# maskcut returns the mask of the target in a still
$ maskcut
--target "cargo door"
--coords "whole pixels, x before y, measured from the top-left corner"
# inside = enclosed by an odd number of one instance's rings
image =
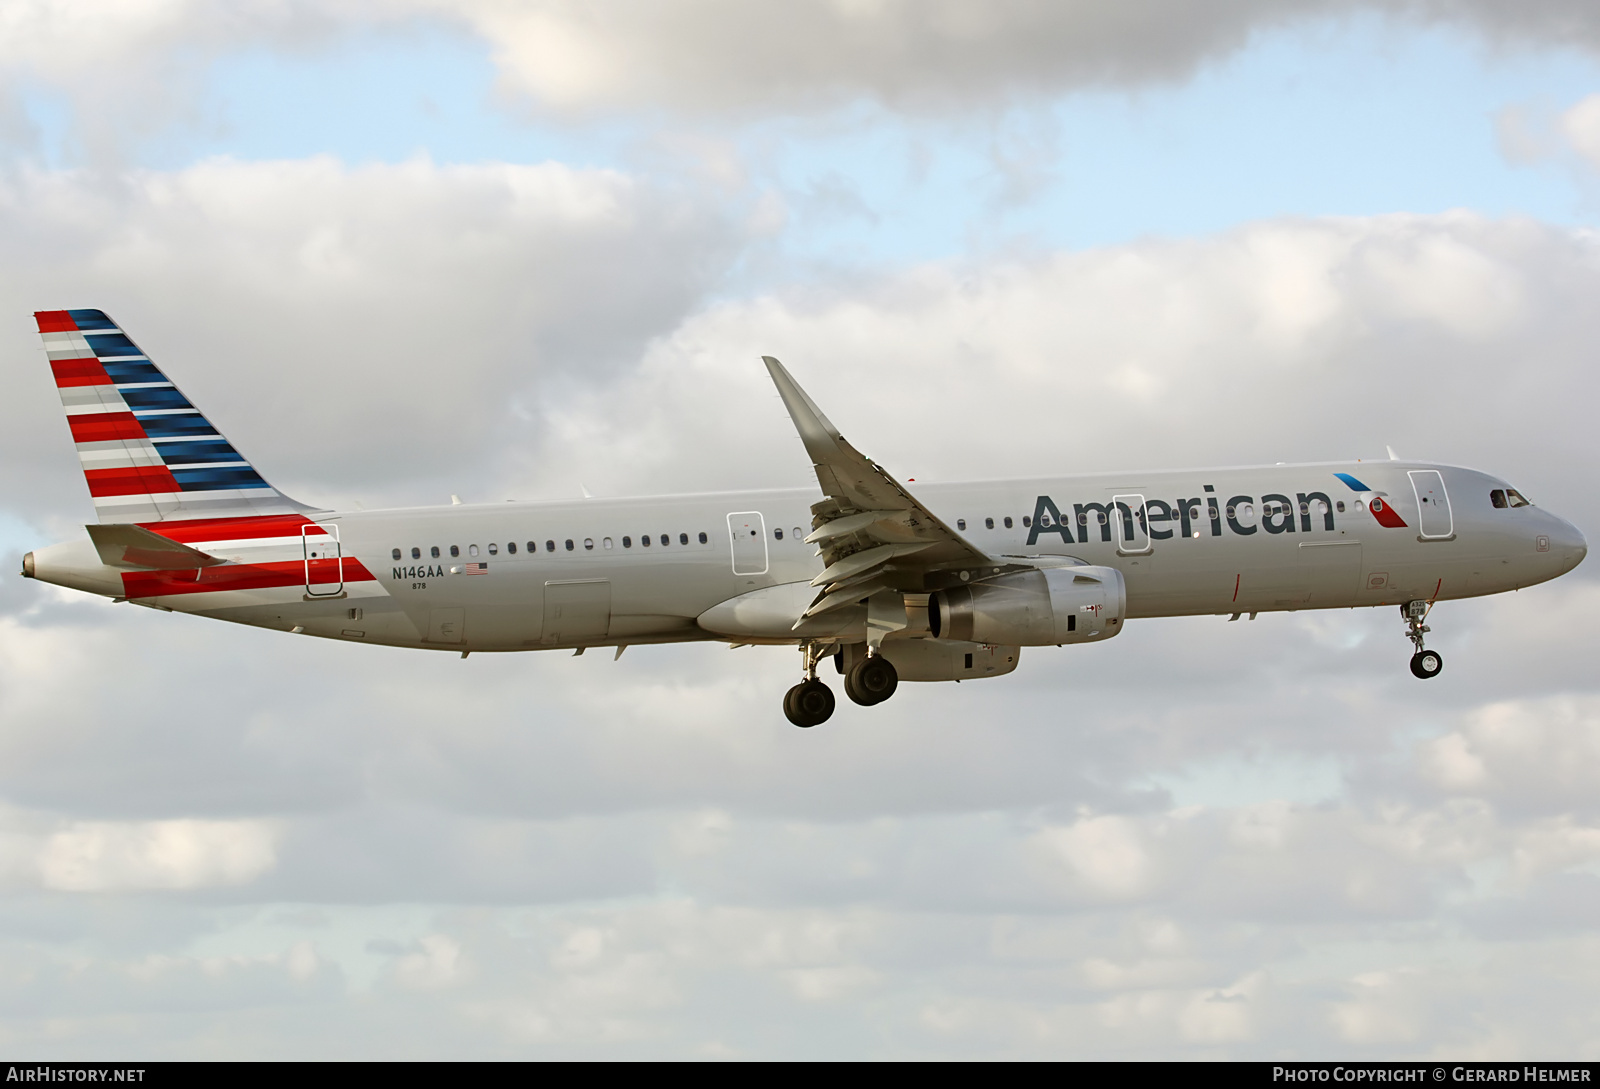
[[[543,632],[541,639],[542,644],[575,646],[604,640],[608,632],[611,615],[611,586],[609,580],[546,581],[544,588]]]

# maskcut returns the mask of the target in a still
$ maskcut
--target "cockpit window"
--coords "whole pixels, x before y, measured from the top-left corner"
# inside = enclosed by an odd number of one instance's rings
[[[1494,489],[1490,491],[1491,504],[1496,509],[1504,509],[1507,505],[1506,495],[1504,489]]]
[[[1514,489],[1507,488],[1506,494],[1508,505],[1513,508],[1528,506],[1533,505]]]

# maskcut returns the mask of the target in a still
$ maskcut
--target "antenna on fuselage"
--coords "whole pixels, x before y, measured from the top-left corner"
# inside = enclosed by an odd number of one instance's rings
[[[1394,461],[1400,460],[1391,446],[1385,445],[1389,460]]]

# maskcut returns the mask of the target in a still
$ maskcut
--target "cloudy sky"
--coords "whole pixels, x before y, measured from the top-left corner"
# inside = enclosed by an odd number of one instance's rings
[[[905,685],[891,703],[798,732],[776,705],[797,670],[793,651],[694,645],[607,655],[440,655],[325,643],[100,602],[15,577],[22,551],[79,534],[92,511],[29,314],[38,308],[101,307],[117,318],[275,483],[308,502],[386,505],[807,484],[810,470],[757,357],[779,355],[854,442],[902,476],[952,480],[1126,468],[1382,457],[1385,450],[1488,469],[1599,537],[1594,410],[1600,390],[1600,11],[1588,0],[1121,0],[880,0],[523,2],[508,0],[0,0],[0,343],[11,390],[0,417],[0,1048],[25,1057],[1600,1057],[1600,584],[1592,565],[1530,592],[1440,606],[1432,620],[1445,674],[1420,685],[1393,610],[1141,621],[1107,646],[1026,651],[1017,674],[982,685]]]

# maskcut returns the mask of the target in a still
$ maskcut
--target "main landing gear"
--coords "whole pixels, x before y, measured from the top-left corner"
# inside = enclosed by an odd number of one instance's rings
[[[804,680],[786,692],[783,702],[784,715],[796,726],[808,728],[824,723],[835,711],[835,697],[826,684],[817,678],[817,663],[826,647],[807,642],[801,646],[804,662]],[[871,706],[885,701],[893,695],[898,685],[898,674],[892,663],[880,654],[868,654],[863,656],[845,675],[845,691],[852,701],[863,706]]]
[[[871,706],[885,701],[893,695],[898,685],[898,675],[893,664],[880,654],[864,657],[846,674],[845,685],[846,693],[853,702],[863,706]]]
[[[827,685],[816,677],[816,665],[822,648],[812,643],[805,643],[801,648],[804,659],[805,680],[791,688],[784,696],[783,707],[785,715],[794,726],[809,728],[825,722],[832,714],[835,708],[835,697]]]
[[[1407,624],[1407,636],[1416,648],[1416,652],[1410,660],[1410,669],[1414,676],[1425,680],[1437,676],[1442,669],[1442,656],[1436,651],[1427,650],[1424,645],[1424,636],[1431,630],[1424,622],[1432,606],[1429,601],[1413,600],[1401,606],[1401,613]]]

